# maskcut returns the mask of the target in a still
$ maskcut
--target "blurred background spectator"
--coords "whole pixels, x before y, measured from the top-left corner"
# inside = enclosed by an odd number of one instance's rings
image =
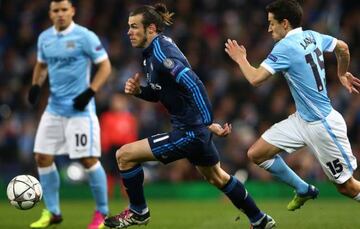
[[[224,41],[228,38],[233,38],[246,46],[250,62],[260,64],[274,44],[267,30],[267,16],[264,9],[269,0],[170,0],[165,2],[171,11],[175,12],[175,23],[164,33],[174,39],[191,63],[194,69],[205,84],[212,101],[215,120],[220,123],[229,122],[233,123],[233,133],[227,138],[215,140],[221,155],[223,166],[230,174],[240,170],[249,172],[248,177],[252,179],[271,180],[269,174],[248,161],[246,151],[256,138],[272,124],[287,117],[294,109],[285,80],[280,76],[276,76],[264,86],[253,88],[243,79],[238,67],[224,54]],[[36,126],[47,99],[43,96],[39,107],[32,109],[26,100],[36,56],[36,38],[42,30],[51,25],[48,16],[48,2],[44,0],[1,0],[0,5],[0,179],[7,181],[14,176],[21,173],[37,174],[32,154]],[[102,144],[105,164],[110,178],[116,171],[114,154],[116,148],[130,141],[143,138],[152,134],[170,130],[166,112],[161,106],[144,102],[137,99],[122,95],[125,81],[134,73],[140,71],[141,65],[137,61],[141,51],[134,51],[131,47],[126,33],[128,28],[127,21],[129,12],[135,4],[153,3],[157,1],[107,0],[75,0],[76,14],[75,21],[79,24],[90,28],[98,34],[108,52],[113,65],[112,77],[103,89],[96,95],[98,114],[101,120],[102,134]],[[303,29],[312,29],[332,35],[347,42],[350,48],[351,58],[350,71],[359,77],[360,73],[360,2],[355,0],[303,0],[304,15]],[[355,156],[360,160],[360,95],[349,95],[338,81],[336,73],[336,58],[332,55],[325,55],[328,92],[333,102],[333,106],[343,114],[348,125],[348,132]],[[147,163],[145,172],[148,181],[163,180],[176,181],[201,179],[192,167],[185,159],[169,165],[157,167],[157,163]],[[292,155],[283,155],[288,163],[305,179],[326,180],[320,167],[306,148],[297,153]]]
[[[101,144],[102,152],[102,160],[107,176],[108,192],[110,197],[112,197],[114,193],[115,184],[120,183],[119,169],[115,157],[116,150],[120,148],[122,145],[136,141],[138,138],[138,125],[136,117],[130,112],[129,99],[132,98],[118,93],[114,93],[110,99],[110,108],[104,111],[101,115],[99,119],[100,123]]]

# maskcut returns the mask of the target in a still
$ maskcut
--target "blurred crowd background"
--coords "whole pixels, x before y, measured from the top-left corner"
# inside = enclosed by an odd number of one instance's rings
[[[270,51],[274,44],[268,31],[267,17],[264,7],[270,0],[188,0],[164,1],[171,12],[175,12],[174,24],[166,30],[165,34],[171,37],[188,58],[194,70],[205,84],[212,102],[215,121],[221,123],[230,122],[233,126],[233,133],[226,138],[215,138],[221,157],[223,167],[232,174],[236,173],[242,178],[271,180],[269,174],[251,163],[246,156],[247,149],[264,131],[274,123],[284,119],[296,109],[285,81],[281,75],[277,75],[261,87],[254,88],[244,79],[239,69],[224,52],[224,43],[227,38],[235,39],[247,48],[248,59],[255,65],[259,65]],[[42,89],[42,100],[35,109],[27,103],[27,94],[31,84],[32,72],[36,57],[36,44],[38,35],[51,25],[48,15],[49,0],[1,0],[0,5],[0,180],[7,180],[20,173],[37,174],[32,152],[34,139],[38,122],[47,101],[47,84]],[[158,133],[171,130],[168,114],[160,104],[149,103],[123,94],[124,83],[133,74],[140,71],[141,50],[132,49],[127,36],[129,11],[139,4],[152,4],[156,1],[108,0],[75,0],[76,13],[75,22],[87,27],[97,33],[109,54],[113,69],[110,79],[96,96],[97,110],[101,127],[103,156],[102,160],[110,177],[116,178],[115,150],[123,144]],[[347,42],[350,48],[351,56],[350,71],[360,77],[360,2],[355,0],[306,0],[302,2],[304,10],[303,28],[316,30],[320,32],[332,35]],[[350,94],[342,87],[337,78],[336,57],[332,54],[325,56],[328,93],[335,109],[342,113],[348,125],[348,134],[356,157],[360,160],[360,96]],[[173,182],[201,179],[194,168],[184,159],[163,167],[157,163],[146,163],[146,176],[149,181],[168,180]],[[322,180],[326,179],[318,163],[307,149],[303,149],[292,155],[282,154],[289,165],[305,179]],[[61,158],[57,163],[66,166],[67,158]]]

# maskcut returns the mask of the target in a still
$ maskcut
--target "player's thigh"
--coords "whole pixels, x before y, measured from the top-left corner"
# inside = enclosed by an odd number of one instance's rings
[[[276,146],[271,144],[265,140],[261,137],[252,145],[248,151],[248,156],[253,162],[257,163],[257,164],[269,159],[273,158],[275,155],[282,151],[282,149],[281,149]]]
[[[100,129],[98,120],[96,115],[91,114],[87,116],[78,116],[72,117],[67,119],[65,126],[65,134],[67,151],[71,159],[74,159],[88,157],[101,157],[100,138]]]
[[[135,142],[123,145],[116,153],[116,157],[118,161],[118,162],[122,163],[133,162],[139,163],[148,161],[152,161],[156,160],[151,150],[148,139],[146,138]]]
[[[333,110],[323,122],[309,123],[306,133],[307,135],[307,145],[311,148],[321,165],[323,170],[330,180],[338,184],[341,184],[351,178],[354,170],[356,169],[357,165],[356,159],[352,153],[351,147],[347,135],[347,131],[346,124],[342,116],[337,111]]]
[[[152,154],[156,159],[164,164],[167,164],[172,162],[186,157],[186,149],[190,148],[194,140],[194,137],[186,132],[178,130],[173,131],[154,135],[148,138],[148,142],[150,146]]]
[[[47,112],[44,112],[40,120],[38,128],[36,133],[34,147],[34,152],[40,154],[39,157],[47,155],[57,155],[65,153],[65,149],[64,146],[65,144],[64,125],[63,126],[64,119],[63,117],[51,114]]]
[[[265,142],[264,143],[261,139],[256,147],[256,149],[265,154],[266,154],[265,150],[272,151],[269,153],[273,153],[277,151],[277,148],[285,151],[291,153],[305,146],[305,144],[301,130],[301,126],[299,122],[300,117],[299,118],[297,113],[291,115],[286,119],[280,122],[275,124],[270,128],[263,133],[261,137]],[[276,148],[270,146],[268,144],[276,147]],[[260,149],[263,145],[264,149]]]

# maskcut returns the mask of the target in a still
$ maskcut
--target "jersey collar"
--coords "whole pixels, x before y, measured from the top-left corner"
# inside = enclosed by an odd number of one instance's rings
[[[290,36],[294,34],[301,33],[303,31],[302,28],[303,27],[299,27],[297,28],[296,28],[288,32],[285,37],[286,37]]]
[[[154,44],[154,41],[157,39],[159,39],[160,35],[159,33],[157,36],[155,36],[149,45],[149,46],[144,49],[143,50],[143,55],[145,55],[145,56],[150,53],[152,52]]]
[[[53,26],[53,30],[55,35],[63,35],[63,36],[68,34],[74,29],[75,25],[76,24],[72,21],[71,23],[65,30],[61,31],[60,32],[55,29],[55,26]]]

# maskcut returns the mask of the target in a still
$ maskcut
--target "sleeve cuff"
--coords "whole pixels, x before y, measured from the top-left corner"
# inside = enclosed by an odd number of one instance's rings
[[[262,62],[260,66],[264,67],[264,68],[272,74],[275,74],[276,72],[272,67],[264,62]]]
[[[335,38],[334,38],[331,44],[328,48],[323,51],[327,52],[333,52],[336,46],[338,40]]]
[[[94,62],[96,64],[98,64],[102,62],[107,59],[108,59],[108,56],[105,52],[105,54],[95,59]]]

